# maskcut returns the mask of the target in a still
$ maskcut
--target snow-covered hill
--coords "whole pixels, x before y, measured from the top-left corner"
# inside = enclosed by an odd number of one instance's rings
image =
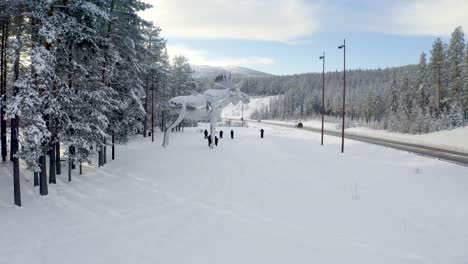
[[[262,109],[264,107],[269,105],[270,101],[270,99],[274,96],[268,96],[266,97],[252,97],[249,104],[244,105],[243,110],[243,115],[245,119],[249,119],[254,111]],[[222,113],[222,117],[225,118],[241,118],[242,116],[242,103],[235,105],[231,103],[223,109]]]
[[[243,67],[233,66],[222,67],[218,67],[203,65],[192,65],[192,69],[194,70],[193,78],[206,78],[213,79],[217,76],[221,74],[232,74],[232,76],[237,78],[248,77],[264,77],[273,76],[270,74],[258,71]]]

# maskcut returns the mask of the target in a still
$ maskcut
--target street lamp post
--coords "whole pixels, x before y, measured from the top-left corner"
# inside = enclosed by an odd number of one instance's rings
[[[323,145],[324,139],[324,113],[325,109],[324,108],[325,98],[324,94],[325,90],[324,91],[325,81],[325,52],[323,52],[323,56],[322,56],[319,58],[323,61],[323,65],[322,82],[322,103],[321,110],[322,118],[321,137],[321,145]]]
[[[343,84],[343,100],[342,107],[343,105],[342,112],[342,141],[341,152],[344,153],[344,141],[345,121],[345,108],[346,88],[346,40],[344,39],[343,45],[341,45],[337,48],[342,49],[343,49],[344,53],[343,52],[344,57]]]

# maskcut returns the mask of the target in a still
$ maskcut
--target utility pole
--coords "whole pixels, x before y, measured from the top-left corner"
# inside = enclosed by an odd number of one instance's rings
[[[343,45],[342,45],[337,48],[342,49],[343,49],[344,53],[343,52],[344,57],[344,61],[343,80],[343,90],[342,117],[342,141],[341,152],[344,153],[344,141],[345,121],[345,110],[346,85],[346,40],[344,39]]]
[[[324,114],[325,108],[324,110],[325,98],[325,94],[324,96],[325,90],[324,91],[325,83],[325,52],[323,52],[323,56],[320,57],[323,63],[322,84],[322,100],[321,113],[322,117],[321,136],[321,145],[325,144],[324,143]]]

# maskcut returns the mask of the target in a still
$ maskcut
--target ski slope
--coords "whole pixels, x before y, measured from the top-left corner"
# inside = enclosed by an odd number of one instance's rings
[[[117,149],[117,159],[100,169],[85,165],[83,176],[74,175],[72,183],[65,182],[66,175],[59,176],[57,186],[50,186],[50,196],[40,197],[32,185],[32,175],[23,171],[22,184],[23,208],[12,207],[10,164],[0,164],[0,263],[40,263],[55,264],[110,263],[114,264],[143,263],[270,263],[353,263],[362,264],[389,263],[468,263],[468,168],[399,151],[348,140],[345,154],[339,154],[340,138],[326,137],[327,145],[320,147],[320,134],[264,125],[266,138],[260,139],[257,124],[249,128],[235,128],[236,139],[222,139],[218,148],[210,150],[197,128],[173,134],[170,147],[161,149],[161,135],[157,134],[155,144],[141,138]]]
[[[240,104],[233,105],[232,103],[227,106],[223,108],[222,115],[221,113],[222,118],[234,118],[234,119],[243,117],[242,116],[242,107],[243,109],[244,119],[249,119],[253,112],[254,112],[263,108],[264,107],[268,106],[270,102],[270,98],[275,97],[273,96],[269,96],[265,97],[251,97],[250,99],[250,103],[246,104],[238,103]]]

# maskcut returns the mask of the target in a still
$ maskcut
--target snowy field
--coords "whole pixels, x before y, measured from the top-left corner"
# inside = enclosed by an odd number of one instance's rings
[[[346,129],[347,133],[357,135],[380,138],[394,140],[402,142],[419,144],[429,146],[468,153],[468,126],[459,128],[451,130],[441,131],[427,134],[417,135],[397,133],[394,133],[383,130],[377,130],[364,127],[355,127]],[[264,97],[253,97],[250,103],[244,106],[244,119],[246,120],[250,119],[250,115],[255,111],[269,105],[270,100],[273,96],[268,96]],[[285,121],[273,120],[263,120],[273,123],[294,125],[301,121],[306,127],[321,128],[321,120],[316,119],[308,120],[300,119],[302,120],[289,120]],[[231,104],[224,108],[221,116],[224,118],[240,119],[242,112],[242,104],[233,105]],[[337,131],[341,132],[339,124],[335,123],[325,122],[324,126],[326,130]]]
[[[401,142],[412,143],[444,149],[468,153],[468,126],[457,128],[450,130],[446,130],[432,133],[416,135],[412,134],[406,134],[373,129],[365,127],[355,127],[346,129],[346,133],[350,135],[354,135],[371,137],[393,140]],[[309,127],[318,129],[321,128],[321,120],[293,120],[289,121],[269,120],[263,120],[263,122],[282,124],[295,125],[299,122],[303,123],[305,127]],[[324,127],[327,130],[341,132],[339,125],[340,124],[325,122]]]
[[[161,148],[161,134],[157,135],[157,143],[141,139],[117,148],[117,159],[100,169],[90,166],[84,167],[84,176],[74,175],[72,184],[65,181],[66,175],[59,176],[58,185],[49,187],[50,195],[42,198],[33,187],[30,172],[22,175],[23,208],[14,208],[12,202],[10,166],[0,164],[0,263],[88,264],[171,263],[253,263],[322,263],[394,264],[409,263],[468,263],[468,168],[427,158],[404,152],[347,140],[346,154],[339,154],[340,139],[326,136],[326,146],[320,147],[320,134],[297,130],[264,126],[267,138],[259,139],[258,127],[236,128],[236,139],[221,139],[218,149],[210,150],[198,129],[187,129],[182,133],[172,134],[171,145],[166,149]]]

